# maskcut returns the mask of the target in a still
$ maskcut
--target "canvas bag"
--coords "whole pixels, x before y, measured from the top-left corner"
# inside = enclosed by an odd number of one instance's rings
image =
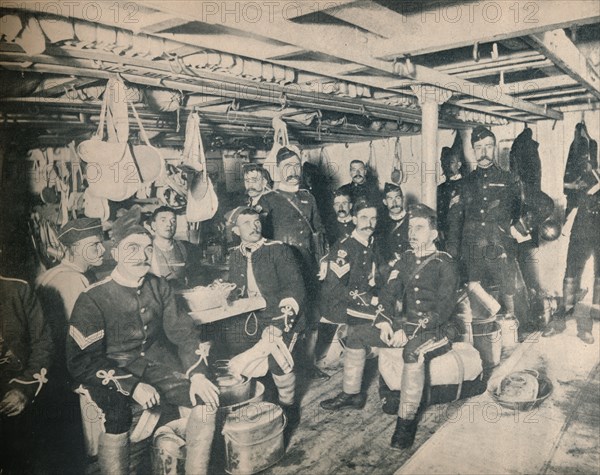
[[[187,173],[187,201],[186,216],[189,223],[195,223],[211,219],[215,215],[218,208],[218,199],[208,173],[206,165],[206,159],[203,147],[200,131],[200,116],[195,112],[191,112],[186,123],[186,130],[183,155],[182,167]]]

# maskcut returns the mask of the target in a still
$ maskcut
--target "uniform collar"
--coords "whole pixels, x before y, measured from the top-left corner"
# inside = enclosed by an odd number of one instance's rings
[[[369,247],[372,241],[372,237],[368,240],[363,239],[358,233],[355,229],[351,234],[352,238],[353,238],[365,247]]]
[[[457,181],[461,179],[462,177],[462,175],[460,173],[455,175],[451,177],[450,177],[448,181]]]
[[[278,190],[290,193],[296,193],[299,191],[300,187],[299,185],[288,185],[288,184],[284,182],[280,182],[278,186]]]
[[[404,210],[398,215],[394,217],[389,213],[388,212],[389,218],[393,221],[398,222],[403,220],[405,217],[407,213],[406,214],[406,210],[402,209]]]
[[[139,279],[140,280],[129,279],[121,274],[116,267],[111,274],[112,279],[118,284],[125,287],[132,288],[139,288],[143,284],[145,276]]]
[[[264,245],[266,241],[264,237],[255,243],[246,243],[242,242],[239,247],[241,253],[244,257],[248,257],[248,255],[254,253]]]
[[[72,262],[68,260],[70,259],[66,258],[62,261],[61,262],[61,266],[65,267],[69,269],[82,274],[86,272],[87,270],[88,269],[83,269],[78,266],[73,262]]]
[[[340,219],[338,216],[337,221],[344,224],[351,222],[349,221],[352,221],[352,216],[350,215],[348,216]]]

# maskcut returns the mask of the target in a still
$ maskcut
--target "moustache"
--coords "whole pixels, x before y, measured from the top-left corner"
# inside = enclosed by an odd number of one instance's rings
[[[374,231],[374,228],[370,226],[365,227],[361,228],[361,230],[366,231],[366,230],[373,231]]]
[[[286,178],[286,181],[299,180],[300,180],[301,177],[298,175],[291,175]]]

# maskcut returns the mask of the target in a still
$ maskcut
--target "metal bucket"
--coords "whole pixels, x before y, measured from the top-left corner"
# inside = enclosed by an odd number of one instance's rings
[[[251,397],[252,384],[252,380],[244,376],[238,376],[230,373],[228,367],[228,360],[220,360],[215,363],[216,368],[215,372],[216,379],[216,383],[219,388],[219,399],[221,407],[227,407],[248,401]]]
[[[501,328],[499,324],[495,321],[495,317],[491,317],[486,320],[473,321],[473,346],[479,351],[484,368],[491,368],[496,366],[500,363],[502,350],[502,343]]]
[[[226,451],[226,472],[232,475],[252,475],[276,464],[283,456],[285,452],[283,432],[286,425],[286,421],[281,408],[273,403],[262,402],[241,408],[229,414],[227,418],[223,429]]]
[[[507,350],[510,351],[514,349],[519,343],[518,339],[518,335],[519,321],[515,318],[506,318],[503,314],[498,320],[501,330],[501,335],[502,349],[503,351]]]
[[[154,437],[152,456],[152,473],[155,475],[185,475],[185,467],[186,451],[184,435],[187,419],[181,419],[173,421],[158,429]]]

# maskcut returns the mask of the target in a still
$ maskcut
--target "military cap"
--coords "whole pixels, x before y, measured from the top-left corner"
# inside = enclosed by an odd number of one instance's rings
[[[118,244],[127,237],[136,234],[142,234],[151,237],[150,233],[141,223],[141,209],[139,205],[136,205],[128,210],[113,223],[112,230],[112,239],[117,246]]]
[[[258,214],[258,212],[252,208],[247,206],[238,206],[225,214],[226,225],[229,227],[232,227],[236,225],[238,219],[241,214]]]
[[[359,212],[365,209],[370,208],[378,208],[378,204],[375,203],[370,200],[366,199],[368,198],[360,197],[353,205],[352,211],[354,216],[357,216]]]
[[[410,218],[424,218],[430,220],[435,220],[437,216],[437,212],[425,204],[417,203],[419,204],[414,204],[409,207],[408,213]]]
[[[400,186],[394,183],[388,182],[386,182],[384,186],[384,195],[386,195],[391,192],[400,192],[401,195],[404,195]]]
[[[473,129],[471,137],[471,143],[472,145],[479,141],[484,139],[488,137],[492,137],[495,141],[496,139],[495,134],[485,127],[481,126],[477,126]]]
[[[58,237],[61,243],[66,246],[70,246],[78,241],[88,237],[95,236],[102,237],[102,227],[100,219],[94,218],[79,218],[68,222],[60,228]]]
[[[299,155],[294,151],[286,147],[281,147],[283,148],[279,149],[276,155],[276,162],[278,165],[282,162],[288,159],[294,157],[298,157],[299,159]]]

